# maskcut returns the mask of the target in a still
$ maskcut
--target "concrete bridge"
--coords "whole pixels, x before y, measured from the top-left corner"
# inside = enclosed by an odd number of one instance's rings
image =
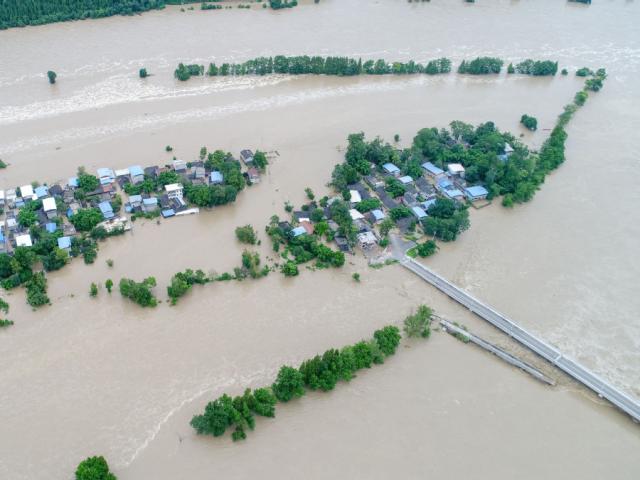
[[[418,262],[409,257],[405,256],[399,261],[402,265],[453,299],[539,355],[578,381],[597,393],[601,397],[605,398],[617,407],[631,416],[636,422],[640,422],[640,402],[621,391],[600,378],[576,362],[566,357],[558,350],[530,333],[496,310],[475,298],[468,293]]]

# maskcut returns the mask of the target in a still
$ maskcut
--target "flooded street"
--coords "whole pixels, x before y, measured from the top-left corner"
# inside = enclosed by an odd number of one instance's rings
[[[87,168],[164,164],[171,159],[164,146],[171,144],[178,159],[193,160],[202,145],[235,152],[245,147],[279,151],[261,184],[242,191],[235,204],[189,217],[136,222],[131,233],[102,242],[96,264],[87,266],[80,260],[48,276],[52,306],[32,312],[21,288],[6,295],[15,325],[0,332],[0,479],[70,478],[77,463],[89,455],[104,454],[118,477],[123,480],[263,476],[325,478],[460,478],[473,468],[474,478],[555,477],[630,479],[640,475],[640,432],[634,423],[396,265],[373,271],[358,254],[337,271],[305,271],[293,280],[276,273],[262,280],[197,286],[174,307],[166,305],[166,285],[174,273],[189,267],[222,273],[240,264],[241,245],[234,239],[234,227],[250,223],[261,232],[263,260],[271,251],[263,229],[272,213],[284,216],[283,202],[302,203],[306,186],[322,196],[349,133],[360,131],[390,139],[398,132],[405,147],[420,127],[443,126],[456,119],[476,124],[490,119],[537,149],[582,82],[572,75],[576,67],[606,67],[609,77],[602,92],[593,94],[568,127],[567,161],[551,175],[531,203],[507,211],[498,204],[471,213],[471,229],[428,261],[429,265],[634,396],[640,397],[640,258],[637,254],[640,171],[635,146],[640,125],[640,3],[599,1],[588,7],[561,2],[432,2],[418,4],[389,0],[364,5],[354,0],[326,1],[279,12],[257,10],[185,11],[173,7],[130,18],[121,17],[0,31],[0,81],[0,156],[10,167],[0,171],[0,188],[68,178],[81,164]],[[187,421],[214,397],[271,382],[280,366],[367,337],[378,327],[400,321],[420,302],[433,306],[438,313],[527,358],[560,383],[548,389],[484,352],[436,331],[428,342],[407,342],[394,358],[327,394],[314,394],[278,409],[276,420],[261,419],[245,443],[196,437]],[[528,57],[556,59],[572,73],[554,78],[428,76],[335,78],[282,76],[173,80],[172,73],[178,62],[238,61],[274,54],[314,54],[424,61],[445,55],[455,61],[486,53],[516,62]],[[90,282],[156,276],[162,305],[144,310],[102,289],[97,299],[88,298]],[[532,135],[517,124],[523,112],[537,116],[540,130]],[[51,87],[44,78],[48,69],[57,70],[59,83]],[[154,75],[142,81],[136,73],[144,65]],[[355,271],[363,277],[359,285],[350,278]]]

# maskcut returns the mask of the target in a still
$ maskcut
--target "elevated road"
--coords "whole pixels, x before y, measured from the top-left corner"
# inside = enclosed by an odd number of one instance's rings
[[[405,267],[453,299],[539,355],[578,381],[597,393],[601,397],[605,398],[617,407],[632,417],[636,422],[640,422],[640,403],[628,395],[597,376],[576,362],[566,357],[558,350],[519,326],[507,317],[468,293],[418,262],[406,256],[399,261]]]

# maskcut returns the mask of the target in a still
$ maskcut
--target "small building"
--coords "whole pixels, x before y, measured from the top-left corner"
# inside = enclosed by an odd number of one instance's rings
[[[351,251],[351,249],[347,239],[345,237],[337,236],[333,238],[339,250],[346,253]]]
[[[402,197],[401,201],[405,206],[410,207],[414,206],[418,201],[418,194],[414,192],[405,192],[405,193]]]
[[[176,173],[186,173],[187,167],[186,163],[184,161],[176,159],[172,161],[173,168]]]
[[[197,166],[193,165],[191,168],[191,171],[190,175],[193,182],[193,183],[197,184],[201,184],[206,183],[205,178],[206,180],[206,172],[204,167]]]
[[[45,224],[45,230],[49,233],[55,233],[57,229],[57,224],[53,222],[50,222]]]
[[[510,156],[510,155],[514,153],[514,149],[513,148],[509,143],[505,143],[504,146],[504,151],[503,153],[498,155],[498,157],[502,162],[506,162]]]
[[[301,226],[305,229],[306,233],[310,235],[314,233],[314,229],[313,224],[307,221],[303,221],[305,222],[301,222],[300,225]]]
[[[142,210],[147,213],[155,212],[158,208],[158,199],[155,197],[150,197],[148,198],[144,198],[142,201]]]
[[[144,171],[140,166],[136,165],[129,168],[129,173],[130,179],[133,184],[137,184],[143,182],[144,180]]]
[[[224,179],[223,175],[221,172],[217,171],[212,171],[210,174],[210,184],[214,185],[218,185],[223,183]]]
[[[478,186],[473,186],[466,188],[464,192],[467,198],[471,201],[475,201],[484,199],[488,196],[488,191],[483,186],[477,185]]]
[[[294,238],[303,235],[307,233],[306,229],[302,226],[299,226],[292,229],[291,228],[290,235]]]
[[[34,192],[35,196],[37,199],[41,199],[48,196],[49,194],[49,190],[47,186],[39,186],[34,189]]]
[[[260,174],[259,172],[256,168],[252,167],[247,170],[247,177],[249,180],[250,184],[256,184],[260,182]]]
[[[97,176],[99,180],[101,185],[104,185],[112,183],[115,181],[115,174],[113,170],[109,168],[98,168],[97,171]]]
[[[398,206],[398,203],[390,197],[383,187],[378,187],[375,191],[379,199],[387,209],[392,209]]]
[[[465,197],[464,193],[460,190],[455,188],[453,189],[444,190],[444,194],[449,198],[455,200],[464,200]]]
[[[420,207],[419,206],[415,206],[411,208],[411,210],[412,214],[419,220],[423,219],[423,218],[427,217],[427,213]]]
[[[382,221],[385,217],[385,215],[383,211],[379,209],[375,209],[370,212],[370,219],[373,223],[377,223]]]
[[[398,180],[404,185],[412,184],[413,182],[413,178],[410,176],[406,175],[406,176],[399,177]]]
[[[364,219],[364,215],[357,210],[355,209],[350,209],[349,212],[350,215],[352,220],[356,221],[357,220]]]
[[[169,218],[175,216],[175,211],[172,209],[165,209],[161,211],[161,214],[163,218]]]
[[[432,178],[437,179],[441,178],[446,173],[442,169],[434,165],[434,164],[430,162],[426,162],[422,164],[422,168],[425,170],[427,175]]]
[[[102,214],[104,219],[108,220],[114,217],[115,216],[111,205],[110,202],[106,201],[101,201],[98,206]]]
[[[57,239],[58,247],[59,248],[68,252],[70,251],[71,247],[72,240],[70,236],[64,236]]]
[[[353,204],[359,203],[363,200],[362,199],[360,192],[354,189],[349,191],[350,193],[350,202]]]
[[[124,168],[126,169],[118,169],[114,171],[116,179],[119,179],[124,178],[128,179],[130,174],[128,168]]]
[[[30,185],[25,185],[21,187],[20,188],[20,196],[21,196],[23,200],[32,200],[36,198],[34,192],[33,187]]]
[[[32,239],[29,233],[25,234],[15,236],[16,246],[19,247],[32,247]]]
[[[9,230],[9,231],[13,231],[17,230],[18,225],[17,220],[15,217],[8,217],[6,220],[6,225]]]
[[[183,200],[183,184],[178,183],[171,184],[165,185],[165,190],[169,199],[174,199]]]
[[[57,205],[55,199],[51,197],[47,197],[42,200],[43,210],[48,219],[52,219],[57,217]]]
[[[0,190],[0,207],[4,207],[5,203],[5,192],[4,190]]]
[[[368,250],[374,247],[377,243],[377,239],[374,233],[370,231],[366,231],[358,234],[357,237],[359,247],[364,250]]]
[[[142,195],[137,194],[139,195],[130,195],[129,198],[129,204],[132,209],[138,208],[141,207],[142,203]]]
[[[77,188],[78,186],[78,177],[70,177],[67,182],[67,186],[72,189]]]
[[[453,176],[457,176],[461,178],[464,178],[465,170],[462,164],[458,163],[451,163],[447,165],[447,169],[449,173]]]
[[[439,181],[437,185],[439,190],[442,191],[449,189],[453,189],[455,188],[453,184],[449,179],[444,178]]]
[[[49,187],[49,194],[54,197],[62,197],[64,193],[62,186],[58,184],[55,184]]]
[[[160,170],[158,166],[152,166],[144,168],[144,173],[145,177],[148,177],[152,179],[156,179],[158,176],[160,172]]]
[[[430,207],[434,204],[435,204],[437,199],[435,198],[433,198],[423,202],[420,204],[422,208],[426,213]]]
[[[254,159],[254,155],[252,151],[248,149],[245,149],[240,152],[240,158],[244,164],[248,166],[253,164]]]
[[[365,182],[373,189],[375,189],[379,187],[384,186],[384,182],[380,179],[377,177],[373,175],[368,175],[364,177]]]
[[[301,210],[299,211],[294,211],[293,214],[293,218],[298,222],[310,222],[311,220],[311,211],[309,210]]]
[[[390,162],[386,163],[382,166],[382,167],[385,172],[396,177],[400,175],[400,169],[394,164]]]

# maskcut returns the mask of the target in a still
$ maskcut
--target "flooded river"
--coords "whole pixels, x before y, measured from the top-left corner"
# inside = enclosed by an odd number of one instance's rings
[[[549,178],[531,203],[507,211],[498,205],[472,212],[472,228],[454,244],[445,246],[428,264],[630,393],[640,398],[640,273],[638,205],[640,177],[635,145],[640,124],[640,3],[599,1],[588,7],[552,0],[408,3],[403,1],[326,0],[286,11],[238,10],[180,12],[176,7],[131,18],[115,18],[0,31],[0,158],[11,165],[0,173],[1,188],[66,178],[79,167],[148,165],[168,162],[167,144],[185,161],[194,158],[202,145],[236,152],[245,147],[279,151],[262,183],[243,192],[235,204],[187,218],[137,222],[131,233],[102,244],[95,266],[77,262],[48,276],[52,306],[32,313],[19,290],[8,294],[14,326],[0,332],[0,479],[71,478],[75,465],[88,455],[104,454],[120,479],[189,479],[305,476],[309,478],[461,478],[544,478],[599,478],[632,479],[640,474],[638,426],[396,265],[373,271],[356,255],[342,271],[304,271],[296,280],[274,275],[262,280],[194,288],[177,306],[144,310],[102,291],[97,299],[88,298],[89,283],[155,275],[161,299],[171,274],[188,267],[221,272],[239,265],[242,248],[234,239],[233,228],[250,222],[261,231],[273,213],[284,216],[283,202],[302,203],[307,185],[321,195],[348,133],[360,131],[390,139],[397,132],[406,146],[419,128],[463,120],[474,124],[491,119],[535,148],[541,144],[560,111],[582,84],[572,75],[553,78],[382,77],[338,78],[281,77],[174,80],[171,73],[178,62],[240,61],[260,55],[321,54],[424,61],[441,55],[457,60],[487,53],[515,62],[527,57],[557,59],[562,67],[606,67],[609,74],[604,90],[590,98],[568,127],[567,162]],[[545,387],[487,354],[435,331],[428,343],[407,342],[394,358],[328,394],[314,394],[277,410],[278,419],[260,421],[245,443],[195,437],[188,419],[215,396],[270,382],[279,366],[370,335],[379,326],[399,321],[419,303],[429,303],[442,315],[527,358],[560,382],[556,388]],[[540,130],[532,135],[517,124],[523,112],[538,117]],[[44,75],[49,68],[58,72],[58,84],[50,87]],[[154,75],[143,81],[136,76],[142,65]],[[359,285],[350,278],[355,271],[363,277]],[[263,234],[263,259],[270,250]]]

